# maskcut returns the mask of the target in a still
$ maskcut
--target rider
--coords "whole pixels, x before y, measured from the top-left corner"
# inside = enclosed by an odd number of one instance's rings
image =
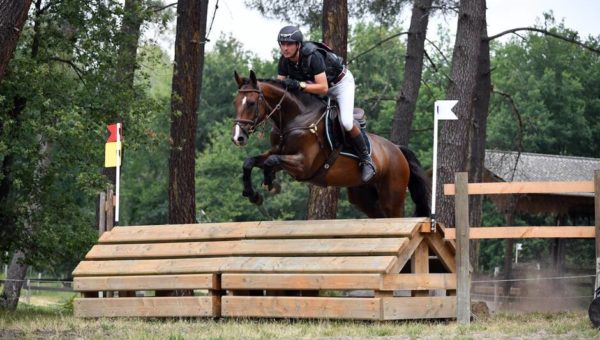
[[[366,143],[360,130],[354,123],[353,115],[355,82],[352,74],[344,65],[340,70],[327,64],[323,55],[314,48],[310,49],[307,44],[303,43],[303,34],[297,26],[284,26],[278,34],[278,41],[282,55],[279,60],[278,69],[278,79],[283,80],[289,91],[299,90],[316,95],[327,95],[337,100],[339,106],[341,121],[344,129],[350,135],[352,143],[360,158],[361,178],[364,184],[370,181],[375,174],[375,166],[366,147]]]

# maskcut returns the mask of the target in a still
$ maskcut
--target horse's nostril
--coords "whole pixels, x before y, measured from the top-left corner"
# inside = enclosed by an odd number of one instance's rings
[[[237,139],[238,142],[242,142],[246,139],[242,136],[239,136]]]

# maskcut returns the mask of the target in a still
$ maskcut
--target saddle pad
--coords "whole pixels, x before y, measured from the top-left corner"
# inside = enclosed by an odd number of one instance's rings
[[[333,108],[327,111],[325,117],[325,133],[328,144],[331,150],[335,149],[344,142],[344,138],[342,136],[342,130],[338,115],[333,119],[331,119],[331,110],[336,109],[337,111],[337,107],[333,107]],[[340,154],[352,158],[359,159],[353,146],[345,143],[342,148]],[[361,133],[366,142],[367,150],[371,156],[371,141],[364,128],[361,127]]]

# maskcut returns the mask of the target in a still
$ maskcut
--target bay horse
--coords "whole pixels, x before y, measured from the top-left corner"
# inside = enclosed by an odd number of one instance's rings
[[[429,217],[431,189],[428,178],[414,153],[405,147],[399,147],[388,140],[375,134],[368,133],[371,146],[371,155],[376,167],[376,174],[368,184],[362,183],[357,159],[336,154],[325,142],[325,113],[328,105],[316,96],[299,91],[289,92],[281,81],[273,79],[258,79],[252,70],[249,78],[241,78],[236,71],[234,75],[238,86],[238,92],[234,102],[236,113],[232,134],[232,142],[239,147],[248,144],[250,135],[269,120],[273,123],[270,135],[271,148],[260,155],[247,158],[243,165],[243,196],[248,197],[251,202],[258,205],[262,204],[262,196],[254,191],[251,180],[251,173],[254,166],[263,169],[264,177],[263,185],[269,190],[276,193],[280,186],[274,182],[275,171],[284,170],[296,180],[309,182],[321,186],[347,187],[349,201],[370,218],[404,217],[404,204],[407,187],[416,206],[415,216]]]

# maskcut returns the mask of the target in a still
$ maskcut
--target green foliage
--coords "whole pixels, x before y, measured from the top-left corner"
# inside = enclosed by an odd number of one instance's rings
[[[597,117],[600,106],[600,100],[595,90],[600,84],[600,56],[582,48],[551,37],[541,36],[534,33],[528,33],[525,39],[516,38],[496,47],[492,63],[494,88],[512,96],[518,115],[504,96],[494,96],[489,118],[487,147],[508,150],[518,150],[541,153],[597,157],[600,153],[600,138],[597,132],[600,127]],[[576,34],[562,24],[556,25],[552,16],[546,15],[546,24],[551,32],[565,36],[571,36]],[[585,43],[598,47],[598,41],[591,38]],[[506,138],[507,134],[519,138]]]
[[[372,24],[358,23],[353,30],[353,38],[350,47],[349,60],[353,60],[349,67],[355,77],[356,91],[355,106],[362,107],[368,116],[369,131],[386,136],[390,134],[390,125],[395,109],[395,100],[393,100],[402,80],[402,67],[404,60],[405,49],[399,38],[389,40],[382,46],[371,50],[366,54],[361,54],[373,47],[374,42],[381,41],[391,36],[401,29],[394,27],[387,29]]]
[[[69,273],[97,237],[94,225],[96,195],[106,187],[106,180],[100,174],[106,138],[106,124],[118,121],[123,121],[130,142],[128,146],[133,149],[143,138],[148,115],[159,108],[158,104],[144,95],[144,89],[139,86],[129,87],[114,81],[116,54],[120,42],[117,29],[122,5],[117,1],[71,1],[41,2],[45,10],[31,14],[32,19],[25,28],[7,76],[0,86],[0,113],[2,124],[0,135],[3,189],[0,199],[1,203],[0,222],[3,226],[0,244],[1,254],[16,249],[27,249],[27,262],[54,274]]]
[[[308,191],[305,185],[291,180],[289,176],[279,173],[278,178],[282,186],[282,192],[275,197],[261,189],[262,173],[259,169],[255,169],[253,179],[255,190],[263,195],[265,200],[263,206],[268,216],[262,213],[241,194],[242,188],[241,176],[242,172],[242,165],[245,158],[259,154],[268,149],[267,139],[260,140],[256,134],[252,136],[249,147],[238,148],[230,140],[231,125],[227,123],[218,123],[212,136],[210,146],[197,157],[197,208],[203,210],[206,215],[196,214],[204,221],[218,222],[227,221],[268,220],[284,220],[305,219],[306,198]]]

